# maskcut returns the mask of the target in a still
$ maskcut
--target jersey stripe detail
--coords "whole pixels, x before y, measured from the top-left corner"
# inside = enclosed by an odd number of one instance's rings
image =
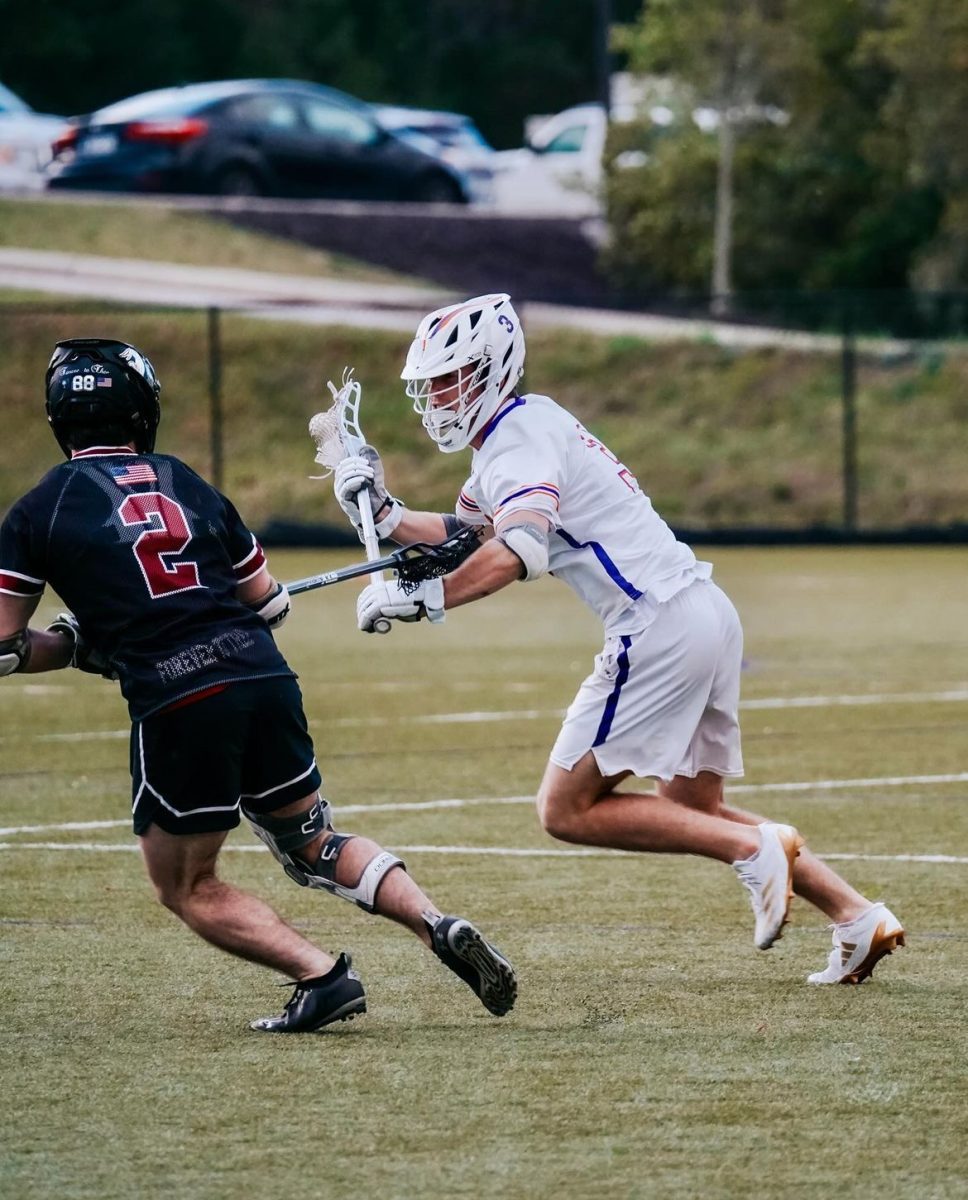
[[[480,506],[461,489],[458,499],[458,504],[467,509],[473,512],[481,512]]]
[[[233,565],[237,584],[243,583],[256,576],[266,566],[266,557],[260,545],[253,535],[253,550],[238,563]]]
[[[0,593],[14,596],[30,598],[35,596],[39,596],[43,593],[46,581],[11,571],[0,571]]]
[[[513,402],[500,409],[485,425],[480,433],[481,445],[485,442],[500,422],[512,411],[516,408],[526,403],[525,397],[515,396]]]
[[[581,543],[560,527],[556,531],[572,548],[580,550],[585,549],[591,549],[609,577],[618,586],[633,599],[639,599],[644,593],[623,576],[602,545],[595,541]]]
[[[609,735],[617,708],[621,691],[628,678],[630,666],[628,651],[631,645],[631,637],[624,634],[621,638],[623,649],[616,659],[619,668],[613,689],[606,701],[596,736],[592,744],[595,747],[602,745]]]
[[[560,504],[558,488],[553,484],[546,482],[519,489],[509,495],[499,502],[495,509],[495,518],[512,501],[531,494],[537,494],[550,497],[554,501],[554,505],[557,510]]]
[[[131,456],[137,457],[137,452],[132,450],[127,446],[119,447],[95,446],[72,452],[71,457],[72,461],[77,459],[98,457]]]
[[[230,683],[221,683],[190,694],[157,711],[156,715],[163,715],[193,704],[224,691],[229,687]]]

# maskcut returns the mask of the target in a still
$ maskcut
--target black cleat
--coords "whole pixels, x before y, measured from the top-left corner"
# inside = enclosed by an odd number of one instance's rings
[[[513,968],[497,949],[488,943],[470,922],[461,918],[442,916],[434,920],[425,917],[431,933],[432,948],[437,957],[472,989],[490,1013],[496,1016],[503,1016],[513,1008],[517,993],[517,983]]]
[[[250,1029],[263,1032],[290,1033],[314,1031],[334,1022],[347,1020],[366,1012],[365,992],[359,977],[351,968],[351,957],[343,952],[334,966],[326,975],[296,982],[293,993],[280,1016],[261,1018],[250,1023]]]

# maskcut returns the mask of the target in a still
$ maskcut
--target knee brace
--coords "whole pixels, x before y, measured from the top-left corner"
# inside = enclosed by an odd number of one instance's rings
[[[366,864],[356,884],[352,888],[337,883],[335,878],[337,861],[345,845],[357,835],[343,835],[332,832],[322,848],[311,874],[306,870],[306,885],[324,889],[355,903],[369,913],[375,912],[375,903],[378,890],[385,876],[397,866],[405,869],[404,861],[385,850],[380,851]]]
[[[332,808],[321,796],[307,813],[281,818],[268,814],[254,813],[242,810],[253,831],[268,848],[290,878],[300,885],[327,891],[355,903],[366,911],[373,914],[378,889],[387,873],[397,866],[405,869],[404,861],[386,851],[379,852],[365,866],[356,885],[349,887],[335,882],[336,865],[342,849],[355,835],[341,835],[334,832],[331,825]],[[295,856],[296,852],[323,833],[331,835],[326,840],[315,863],[311,866]]]

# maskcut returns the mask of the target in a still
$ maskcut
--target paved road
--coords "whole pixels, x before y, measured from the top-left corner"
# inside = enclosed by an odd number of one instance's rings
[[[196,308],[216,307],[240,311],[259,318],[315,325],[347,325],[411,332],[422,314],[461,297],[441,289],[194,266],[56,252],[0,248],[0,288],[98,299],[133,304]],[[827,353],[840,349],[840,338],[758,326],[738,326],[710,320],[697,320],[527,302],[522,314],[528,328],[569,328],[597,334],[638,336],[652,340],[701,340],[738,348],[779,347]],[[881,339],[860,344],[885,355],[910,352],[909,343]]]

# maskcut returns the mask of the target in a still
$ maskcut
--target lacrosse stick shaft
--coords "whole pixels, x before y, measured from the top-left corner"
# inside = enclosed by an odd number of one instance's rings
[[[478,533],[469,527],[439,544],[417,542],[400,547],[387,555],[297,580],[286,584],[289,594],[295,595],[384,570],[395,569],[403,580],[420,581],[444,575],[460,566],[479,546]]]
[[[330,586],[337,583],[373,574],[373,568],[375,564],[380,569],[390,569],[400,561],[391,555],[380,559],[353,564],[349,566],[303,578],[286,584],[288,592],[293,595]]]
[[[364,541],[365,552],[369,561],[374,562],[380,558],[379,540],[375,530],[375,525],[368,488],[362,488],[357,495]],[[383,634],[389,633],[391,627],[388,619],[381,617],[374,622],[374,631]],[[370,582],[383,582],[383,574],[378,568],[370,574]]]

